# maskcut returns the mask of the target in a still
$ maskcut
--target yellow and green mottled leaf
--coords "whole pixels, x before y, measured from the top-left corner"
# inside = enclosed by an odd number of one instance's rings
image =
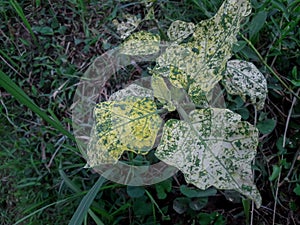
[[[170,39],[174,40],[178,37],[184,37],[192,33],[192,41],[180,44],[176,44],[177,42],[166,49],[166,52],[157,59],[157,64],[161,67],[166,67],[172,65],[176,67],[188,76],[188,80],[192,85],[192,90],[188,90],[188,93],[193,96],[196,90],[200,90],[200,92],[208,92],[222,79],[227,60],[231,57],[231,50],[233,45],[236,41],[236,36],[239,30],[242,19],[250,13],[251,8],[248,0],[226,0],[223,4],[215,16],[210,19],[202,21],[194,26],[196,27],[192,29],[187,28],[188,32],[182,29],[184,22],[174,21],[175,25],[171,25],[169,32]],[[193,100],[197,101],[199,97],[194,95]]]
[[[170,40],[173,42],[179,43],[189,36],[194,32],[195,26],[194,24],[190,22],[190,23],[178,20],[175,20],[170,26],[168,30],[167,34]]]
[[[113,20],[114,25],[117,27],[117,31],[120,35],[121,38],[124,39],[128,37],[132,32],[136,30],[136,29],[142,21],[140,17],[136,15],[126,14],[124,14],[123,16],[124,18],[122,19],[124,20],[119,22],[117,19]]]
[[[162,139],[156,151],[155,155],[161,160],[168,164],[176,167],[182,171],[187,182],[195,185],[201,189],[206,189],[211,186],[221,189],[233,189],[255,201],[258,208],[261,204],[261,197],[256,187],[252,181],[252,173],[251,164],[256,154],[256,148],[258,144],[258,132],[256,128],[247,122],[241,120],[241,116],[227,109],[210,108],[199,110],[194,110],[188,115],[189,120],[181,121],[173,119],[167,121],[164,127]]]
[[[87,153],[88,159],[88,165],[92,167],[102,164],[109,163],[116,163],[124,151],[130,151],[141,154],[146,154],[153,147],[156,137],[161,125],[162,120],[157,113],[157,109],[154,101],[148,98],[129,97],[125,100],[119,101],[110,101],[97,104],[94,110],[94,115],[96,123],[93,129],[91,139]]]
[[[162,104],[166,104],[166,109],[167,107],[168,111],[175,111],[176,109],[176,108],[172,102],[172,98],[171,94],[172,94],[170,90],[165,82],[164,78],[160,76],[153,75],[152,77],[151,84],[154,93],[154,97],[156,97]]]
[[[258,110],[263,109],[268,90],[267,87],[267,83],[265,78],[262,73],[258,70],[254,64],[249,62],[238,60],[232,60],[227,62],[227,67],[224,79],[222,80],[224,85],[226,89],[230,94],[237,95],[241,96],[244,101],[248,95],[252,104],[256,105]]]
[[[160,43],[160,36],[158,35],[153,34],[149,32],[144,31],[140,31],[131,35],[124,41],[120,47],[120,53],[122,54],[138,56],[155,54],[159,51]]]
[[[136,84],[131,84],[131,85],[114,93],[109,97],[109,101],[118,101],[125,100],[129,97],[135,96],[133,97],[147,98],[154,99],[153,96],[153,92],[152,90],[141,86]]]
[[[151,86],[153,90],[154,96],[156,98],[163,104],[165,104],[165,108],[169,109],[168,110],[168,111],[172,111],[176,110],[176,105],[180,105],[184,107],[194,107],[194,104],[191,103],[186,92],[182,87],[182,86],[187,84],[184,80],[183,78],[177,79],[175,85],[171,82],[172,80],[167,78],[164,74],[164,72],[167,72],[169,77],[176,76],[180,76],[184,75],[180,73],[177,69],[173,67],[174,68],[162,68],[162,70],[155,68],[151,71],[152,75],[151,80]],[[170,76],[170,72],[174,74]],[[181,81],[181,83],[178,82]]]

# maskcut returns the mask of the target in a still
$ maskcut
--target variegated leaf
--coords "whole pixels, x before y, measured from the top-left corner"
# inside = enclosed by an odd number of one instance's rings
[[[153,91],[155,97],[163,104],[164,104],[168,111],[172,111],[176,110],[176,106],[179,105],[186,108],[194,108],[194,104],[190,102],[189,98],[186,92],[182,87],[188,83],[184,79],[185,76],[179,71],[174,67],[172,68],[162,68],[162,70],[155,68],[151,71],[152,75],[151,84]],[[168,79],[165,75],[164,72],[168,73],[169,78],[174,77],[179,77],[181,78],[175,79],[176,83],[171,83],[172,79]]]
[[[120,47],[120,53],[122,54],[138,56],[149,55],[157,53],[159,51],[160,43],[160,36],[158,35],[153,34],[149,32],[143,31],[139,31],[141,32],[134,33],[127,38],[122,44]]]
[[[157,113],[157,109],[154,101],[148,98],[129,97],[125,100],[119,101],[110,101],[97,104],[94,110],[94,115],[96,123],[93,130],[91,139],[87,153],[88,159],[88,165],[92,167],[102,164],[109,163],[116,163],[124,151],[132,151],[141,154],[147,154],[151,149],[154,144],[156,137],[161,125],[162,120]]]
[[[136,84],[131,84],[131,85],[114,93],[109,97],[109,101],[118,101],[125,100],[129,97],[133,96],[143,98],[147,98],[154,99],[153,96],[153,92],[152,90],[141,86]]]
[[[251,164],[256,154],[256,148],[258,144],[258,132],[256,128],[247,122],[241,121],[241,116],[227,109],[207,108],[209,109],[195,110],[189,114],[189,120],[181,121],[173,119],[167,121],[164,127],[162,139],[156,151],[155,155],[161,160],[168,164],[176,167],[182,171],[187,182],[195,185],[201,189],[206,189],[211,186],[221,189],[233,189],[255,201],[258,208],[261,204],[261,197],[256,187],[252,181],[252,176]]]
[[[181,71],[189,76],[189,82],[193,84],[193,90],[188,90],[189,93],[195,101],[201,101],[202,93],[199,100],[197,99],[197,95],[192,96],[192,93],[201,92],[209,92],[214,87],[217,82],[221,80],[225,69],[227,60],[231,57],[231,50],[233,45],[236,41],[236,36],[240,27],[241,20],[250,13],[251,8],[248,0],[226,0],[223,4],[215,16],[210,19],[202,21],[193,28],[193,37],[192,41],[178,45],[174,44],[167,48],[165,54],[161,55],[157,60],[159,67],[165,67],[171,65],[176,66]],[[179,29],[177,36],[185,35],[192,32],[184,32]],[[176,37],[175,33],[176,29],[171,27],[172,35],[170,34],[171,37]],[[178,21],[176,23],[180,24]],[[178,25],[177,27],[182,27]]]
[[[123,17],[123,21],[119,22],[117,19],[113,20],[114,25],[117,27],[117,31],[120,35],[121,38],[124,39],[128,37],[132,32],[136,30],[136,29],[142,21],[140,17],[136,15],[126,14],[125,13]]]
[[[227,62],[227,67],[226,71],[225,76],[222,81],[226,89],[230,94],[237,95],[241,96],[244,101],[246,100],[246,96],[249,96],[252,104],[256,105],[258,110],[263,109],[268,90],[267,87],[267,83],[265,78],[263,75],[256,67],[253,63],[248,62],[240,60],[232,60]]]
[[[170,26],[167,33],[169,38],[172,42],[180,43],[182,41],[194,32],[195,26],[193,23],[188,23],[183,21],[177,20],[176,19]]]

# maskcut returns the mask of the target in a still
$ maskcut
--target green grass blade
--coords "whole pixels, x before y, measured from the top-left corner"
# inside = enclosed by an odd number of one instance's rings
[[[101,176],[100,176],[96,183],[94,185],[86,195],[84,196],[75,212],[72,217],[69,223],[69,225],[81,225],[91,205],[99,190],[105,181],[105,178]]]
[[[76,194],[76,195],[71,196],[62,200],[57,201],[47,205],[41,208],[26,216],[19,220],[15,223],[12,225],[16,225],[21,223],[27,219],[40,212],[41,212],[46,209],[52,206],[56,206],[55,205],[64,203],[68,201],[70,201],[79,197],[81,195]]]
[[[25,15],[21,7],[18,3],[18,2],[14,0],[10,0],[10,3],[17,13],[22,20],[25,26],[28,30],[30,34],[33,39],[35,45],[38,46],[39,46],[38,40],[35,35],[32,29],[30,24],[25,16]]]
[[[78,193],[82,192],[78,186],[77,186],[70,180],[62,169],[61,167],[59,170],[59,172],[62,178],[68,187],[70,187],[74,192]],[[104,224],[98,217],[90,208],[88,211],[89,214],[93,219],[96,223],[98,225],[104,225]],[[108,213],[107,215],[109,215]]]
[[[15,97],[18,101],[26,106],[43,119],[47,122],[54,128],[55,128],[63,134],[70,138],[70,139],[75,141],[75,137],[61,125],[60,121],[54,119],[50,117],[34,103],[24,91],[19,87],[1,70],[0,71],[0,86],[1,86],[8,92]]]

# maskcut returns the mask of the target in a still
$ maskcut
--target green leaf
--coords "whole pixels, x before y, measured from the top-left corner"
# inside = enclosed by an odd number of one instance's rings
[[[269,177],[269,181],[273,181],[278,178],[279,175],[281,171],[281,167],[277,165],[273,165],[273,170],[271,176]]]
[[[89,191],[83,198],[80,203],[72,217],[69,223],[69,225],[82,225],[83,220],[87,213],[90,207],[99,191],[99,190],[103,184],[106,180],[101,176],[94,185]]]
[[[252,182],[252,174],[251,163],[255,156],[258,143],[258,133],[257,129],[247,122],[241,120],[241,116],[226,109],[209,108],[200,110],[193,110],[190,114],[185,116],[185,121],[181,121],[173,119],[168,120],[164,126],[162,139],[157,149],[155,154],[159,159],[172,166],[176,167],[182,171],[187,182],[193,184],[199,188],[204,190],[211,186],[221,189],[233,189],[243,194],[254,201],[259,208],[261,204],[261,197],[256,187]]]
[[[37,26],[33,27],[33,30],[42,34],[43,35],[53,35],[54,33],[53,29],[51,27],[47,26]]]
[[[158,199],[165,199],[167,197],[167,193],[171,191],[172,187],[172,180],[170,179],[168,179],[159,183],[155,184],[155,187],[157,194]]]
[[[181,193],[185,195],[185,196],[190,198],[199,197],[204,197],[215,196],[217,192],[216,189],[212,188],[211,188],[204,190],[194,189],[190,188],[185,185],[181,185],[180,188]]]
[[[184,197],[180,197],[176,198],[173,202],[173,208],[178,214],[182,214],[188,210],[189,208],[189,204],[191,201],[191,199]]]
[[[276,120],[272,119],[265,119],[267,120],[260,121],[257,123],[257,127],[259,131],[263,134],[267,134],[272,132],[276,126]]]
[[[140,154],[147,154],[151,149],[154,144],[156,137],[161,125],[162,120],[158,114],[156,106],[154,101],[148,98],[129,97],[125,100],[121,101],[110,101],[97,104],[94,110],[94,114],[96,123],[93,129],[91,138],[87,152],[88,161],[88,165],[92,167],[105,163],[116,163],[124,151],[131,151]]]
[[[297,196],[300,196],[300,185],[297,183],[295,189],[294,187],[293,191]]]
[[[232,60],[227,62],[227,67],[224,79],[222,80],[225,87],[228,92],[233,95],[239,95],[245,102],[248,95],[252,104],[256,105],[258,110],[263,109],[268,90],[267,87],[267,83],[265,78],[261,72],[255,67],[255,65],[249,62],[238,60]]]
[[[144,187],[136,186],[127,186],[127,193],[130,197],[134,198],[138,198],[144,195],[145,191],[145,188]]]
[[[61,122],[55,118],[50,117],[44,110],[40,109],[26,93],[9,78],[5,73],[0,70],[0,86],[1,86],[7,91],[11,94],[22,104],[23,104],[39,116],[53,127],[72,140],[76,141],[75,140],[74,136],[62,126]]]
[[[203,208],[207,205],[208,201],[208,198],[207,197],[203,197],[201,198],[197,198],[190,201],[192,202],[189,202],[189,206],[192,210],[197,211],[201,210]]]
[[[265,22],[267,18],[268,13],[265,11],[260,11],[254,16],[249,26],[249,32],[250,38],[251,40],[254,36],[254,35],[258,34],[258,33],[262,28],[263,27]]]
[[[142,31],[135,33],[130,36],[124,41],[120,47],[120,53],[122,54],[139,56],[144,55],[148,55],[157,53],[159,50],[160,40],[160,36],[148,32]]]

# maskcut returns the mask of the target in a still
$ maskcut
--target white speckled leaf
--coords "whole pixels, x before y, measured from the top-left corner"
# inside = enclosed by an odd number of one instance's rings
[[[170,40],[174,42],[179,43],[182,41],[194,32],[195,26],[194,24],[190,22],[191,23],[183,22],[185,21],[175,20],[170,26],[168,30],[167,34]]]
[[[116,163],[124,151],[132,151],[141,154],[147,154],[153,146],[158,132],[163,121],[157,113],[157,109],[154,101],[148,98],[129,97],[125,100],[121,101],[110,101],[97,104],[94,110],[94,114],[96,123],[93,129],[91,138],[87,152],[88,160],[88,166],[93,167],[101,164],[110,163]]]
[[[233,189],[255,201],[258,208],[261,204],[261,197],[256,187],[252,181],[252,176],[251,164],[256,154],[256,148],[258,144],[258,132],[256,128],[247,122],[241,120],[241,116],[227,109],[207,108],[209,109],[193,110],[189,115],[190,121],[181,121],[173,119],[167,121],[164,127],[162,139],[156,151],[155,155],[161,160],[168,164],[176,167],[182,171],[187,182],[195,185],[201,189],[206,189],[211,186],[221,189]]]
[[[263,109],[268,90],[267,87],[267,83],[265,78],[262,73],[258,70],[254,64],[249,62],[238,60],[232,60],[227,62],[227,67],[226,71],[225,76],[222,81],[226,89],[230,94],[237,95],[241,96],[244,101],[246,100],[246,96],[249,96],[252,104],[256,105],[258,110]]]
[[[124,39],[126,38],[138,27],[142,20],[141,19],[139,16],[128,14],[124,14],[123,19],[123,21],[119,22],[117,19],[113,20],[114,25],[117,27],[117,31],[120,35],[122,39]]]
[[[115,101],[126,100],[127,98],[128,97],[133,96],[143,98],[148,98],[153,100],[153,91],[150,89],[140,86],[136,84],[131,84],[131,85],[114,93],[109,97],[109,101]]]
[[[193,90],[187,90],[192,99],[196,102],[203,97],[202,93],[199,97],[197,93],[208,92],[214,87],[217,82],[221,80],[225,69],[227,60],[231,57],[231,50],[233,45],[236,41],[236,36],[239,30],[242,19],[249,14],[251,10],[249,0],[226,0],[223,4],[215,16],[210,19],[202,21],[192,28],[187,28],[187,31],[179,29],[184,22],[175,21],[178,25],[173,28],[171,24],[169,32],[170,39],[174,39],[177,37],[185,37],[193,31],[193,37],[192,41],[178,45],[174,44],[167,48],[165,53],[158,58],[157,62],[160,67],[165,67],[171,65],[175,66],[189,76],[189,82],[193,84]],[[178,34],[175,33],[178,30]],[[178,29],[174,28],[179,27]]]
[[[138,56],[149,55],[157,53],[159,50],[160,40],[160,36],[158,35],[153,34],[149,32],[144,31],[140,31],[132,34],[124,41],[120,47],[120,53],[122,54]]]

